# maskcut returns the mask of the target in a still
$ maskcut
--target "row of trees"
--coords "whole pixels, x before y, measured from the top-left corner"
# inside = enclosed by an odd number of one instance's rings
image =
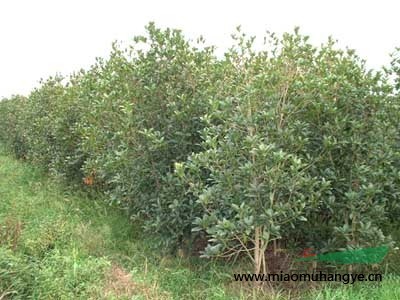
[[[233,37],[234,44],[221,58],[200,37],[196,43],[189,41],[177,30],[162,30],[149,23],[146,36],[137,36],[129,49],[122,49],[115,44],[108,60],[100,59],[88,70],[82,70],[66,78],[58,76],[47,79],[27,97],[15,96],[0,102],[0,138],[18,157],[27,159],[72,182],[81,182],[108,195],[109,200],[127,209],[132,217],[140,220],[144,230],[160,236],[160,240],[174,250],[182,244],[190,246],[206,238],[205,256],[236,256],[245,252],[253,262],[257,273],[267,268],[265,253],[272,241],[283,239],[292,244],[308,244],[322,250],[373,245],[389,241],[390,227],[400,217],[400,158],[399,59],[394,54],[392,65],[380,72],[367,70],[365,63],[351,50],[339,50],[331,39],[317,48],[297,31],[278,37],[273,34],[266,36],[262,50],[255,50],[255,39],[238,31]]]

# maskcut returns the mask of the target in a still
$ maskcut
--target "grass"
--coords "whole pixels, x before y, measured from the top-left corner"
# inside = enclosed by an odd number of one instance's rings
[[[91,197],[79,190],[74,191],[53,180],[35,167],[16,160],[0,151],[0,299],[222,299],[367,299],[400,300],[400,278],[394,276],[385,280],[378,286],[364,284],[355,286],[325,287],[293,296],[280,290],[275,291],[257,290],[233,282],[232,275],[234,267],[226,264],[196,259],[185,259],[169,256],[162,256],[151,237],[143,236],[137,228],[123,212],[107,205],[101,198]]]
[[[373,300],[400,300],[400,292],[399,277],[391,276],[384,279],[380,284],[370,285],[365,285],[364,283],[360,283],[354,286],[343,286],[339,288],[337,287],[326,287],[319,291],[316,291],[310,294],[306,297],[307,299],[324,300],[362,300],[366,299]]]

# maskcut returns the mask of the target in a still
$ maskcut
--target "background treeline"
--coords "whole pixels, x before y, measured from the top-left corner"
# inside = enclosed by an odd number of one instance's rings
[[[44,166],[52,173],[106,194],[112,202],[126,208],[133,219],[140,220],[144,230],[159,237],[160,241],[170,249],[185,248],[202,248],[208,240],[204,255],[234,257],[243,253],[250,257],[258,272],[267,266],[265,251],[275,241],[282,240],[293,246],[311,246],[322,251],[351,247],[364,247],[391,242],[390,234],[398,234],[400,210],[400,62],[395,53],[391,65],[379,72],[367,70],[364,62],[351,49],[340,50],[331,39],[317,48],[296,30],[290,34],[266,36],[262,47],[255,46],[255,39],[238,32],[233,36],[233,46],[222,56],[217,56],[214,47],[207,47],[201,37],[196,43],[189,41],[177,30],[162,30],[149,23],[146,35],[136,37],[131,47],[123,49],[115,44],[109,59],[100,59],[88,70],[82,70],[66,78],[58,76],[47,79],[27,97],[15,96],[0,102],[0,139],[19,157]]]

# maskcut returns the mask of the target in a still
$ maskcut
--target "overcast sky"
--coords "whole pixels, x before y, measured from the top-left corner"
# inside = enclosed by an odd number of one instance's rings
[[[273,1],[263,0],[236,0],[161,1],[151,0],[141,1],[115,0],[111,1],[73,0],[0,0],[0,97],[16,94],[26,94],[37,84],[40,78],[45,78],[58,72],[66,75],[81,68],[87,68],[93,63],[96,56],[107,56],[113,40],[129,41],[133,36],[144,32],[144,26],[150,21],[155,21],[158,26],[180,28],[190,39],[203,35],[210,44],[214,44],[223,49],[230,45],[230,35],[237,25],[241,25],[244,31],[261,37],[266,30],[280,33],[293,30],[294,26],[300,26],[302,33],[310,35],[312,41],[317,44],[326,40],[329,35],[339,40],[340,45],[356,49],[359,55],[367,60],[369,68],[378,68],[389,62],[389,53],[400,46],[400,1],[381,0],[377,1],[335,0],[277,0]]]

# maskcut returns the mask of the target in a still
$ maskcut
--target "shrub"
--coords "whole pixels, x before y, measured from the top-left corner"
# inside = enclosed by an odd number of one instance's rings
[[[214,98],[214,110],[204,117],[209,123],[203,131],[203,151],[192,155],[184,165],[177,164],[177,171],[204,210],[195,222],[198,226],[195,230],[205,230],[210,238],[205,255],[237,256],[242,252],[247,253],[255,265],[255,272],[266,271],[265,252],[271,241],[283,237],[290,240],[296,231],[302,235],[303,241],[312,243],[319,248],[331,240],[334,248],[369,246],[387,242],[380,228],[386,222],[389,203],[398,197],[395,186],[396,178],[382,175],[392,171],[396,165],[396,156],[392,150],[391,137],[387,137],[384,132],[394,132],[393,124],[387,123],[385,118],[386,82],[383,75],[366,70],[363,62],[351,51],[336,50],[332,41],[318,48],[313,47],[297,31],[293,34],[285,34],[281,40],[273,38],[274,44],[270,52],[254,52],[251,46],[253,40],[238,36],[238,47],[230,52],[227,58],[240,71],[235,82],[238,87],[235,94],[225,98]],[[325,223],[329,230],[316,240],[309,240],[307,236],[318,230]],[[308,220],[307,232],[297,229]]]
[[[389,234],[399,216],[400,157],[399,144],[399,62],[395,52],[391,66],[385,73],[367,70],[364,62],[351,49],[339,50],[332,40],[316,48],[298,31],[278,37],[273,34],[267,36],[263,50],[255,50],[255,38],[250,38],[238,31],[234,36],[234,45],[221,58],[200,37],[197,43],[187,40],[180,30],[160,29],[150,22],[144,36],[135,37],[133,45],[125,50],[115,43],[108,59],[99,59],[87,70],[82,70],[68,77],[56,76],[44,81],[28,97],[14,96],[0,102],[0,138],[19,158],[26,158],[71,182],[79,183],[87,189],[108,194],[111,201],[127,210],[132,218],[140,220],[146,232],[160,236],[160,240],[170,248],[177,248],[182,244],[193,246],[206,236],[209,244],[205,256],[236,256],[244,252],[254,261],[256,273],[267,266],[265,251],[272,241],[283,239],[293,244],[308,245],[323,250],[373,245],[389,241]]]

